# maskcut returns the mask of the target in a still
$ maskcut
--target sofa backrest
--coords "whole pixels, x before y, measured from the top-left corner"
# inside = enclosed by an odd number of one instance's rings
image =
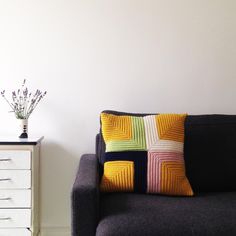
[[[188,115],[185,121],[185,134],[184,153],[186,169],[186,173],[194,192],[228,191],[236,191],[236,115]],[[103,163],[103,154],[105,151],[105,144],[100,131],[96,138],[96,152],[100,163]],[[111,113],[120,115],[125,114],[132,114],[130,113],[122,113],[110,111]],[[134,114],[138,116],[143,116],[148,114]]]
[[[99,163],[101,163],[102,165],[103,161],[103,155],[105,152],[105,143],[102,136],[101,132],[99,132],[96,136],[96,153],[98,160],[99,158]]]
[[[194,116],[187,116],[185,123],[185,138],[184,151],[186,170],[188,178],[195,192],[216,191],[236,191],[236,115],[196,115]]]

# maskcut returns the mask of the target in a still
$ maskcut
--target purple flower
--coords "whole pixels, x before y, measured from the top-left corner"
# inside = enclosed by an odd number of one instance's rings
[[[26,87],[24,91],[23,89],[23,93],[24,97],[27,97],[28,93],[28,89]]]

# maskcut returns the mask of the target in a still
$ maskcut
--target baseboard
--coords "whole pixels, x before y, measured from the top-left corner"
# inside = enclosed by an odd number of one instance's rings
[[[40,236],[71,236],[71,231],[69,227],[42,227],[40,230]]]

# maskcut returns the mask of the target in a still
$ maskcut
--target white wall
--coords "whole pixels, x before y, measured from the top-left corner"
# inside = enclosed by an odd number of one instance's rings
[[[94,138],[99,126],[99,112],[104,109],[114,109],[133,112],[187,112],[191,114],[206,113],[236,113],[236,13],[236,0],[102,0],[98,1],[80,0],[0,0],[0,88],[10,90],[17,87],[24,78],[28,79],[29,87],[46,89],[48,94],[30,119],[30,135],[45,135],[42,150],[42,225],[45,229],[45,235],[53,235],[54,228],[60,227],[62,236],[70,225],[70,202],[69,195],[80,155],[87,152],[94,152]],[[1,124],[0,129],[1,135],[17,135],[17,123],[12,114],[7,113],[9,107],[0,99]]]

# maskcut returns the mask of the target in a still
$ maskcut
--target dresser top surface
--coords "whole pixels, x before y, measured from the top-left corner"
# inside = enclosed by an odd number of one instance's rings
[[[44,137],[45,136],[37,137],[21,138],[15,137],[11,136],[13,137],[4,137],[0,136],[0,145],[36,145],[42,141]]]

